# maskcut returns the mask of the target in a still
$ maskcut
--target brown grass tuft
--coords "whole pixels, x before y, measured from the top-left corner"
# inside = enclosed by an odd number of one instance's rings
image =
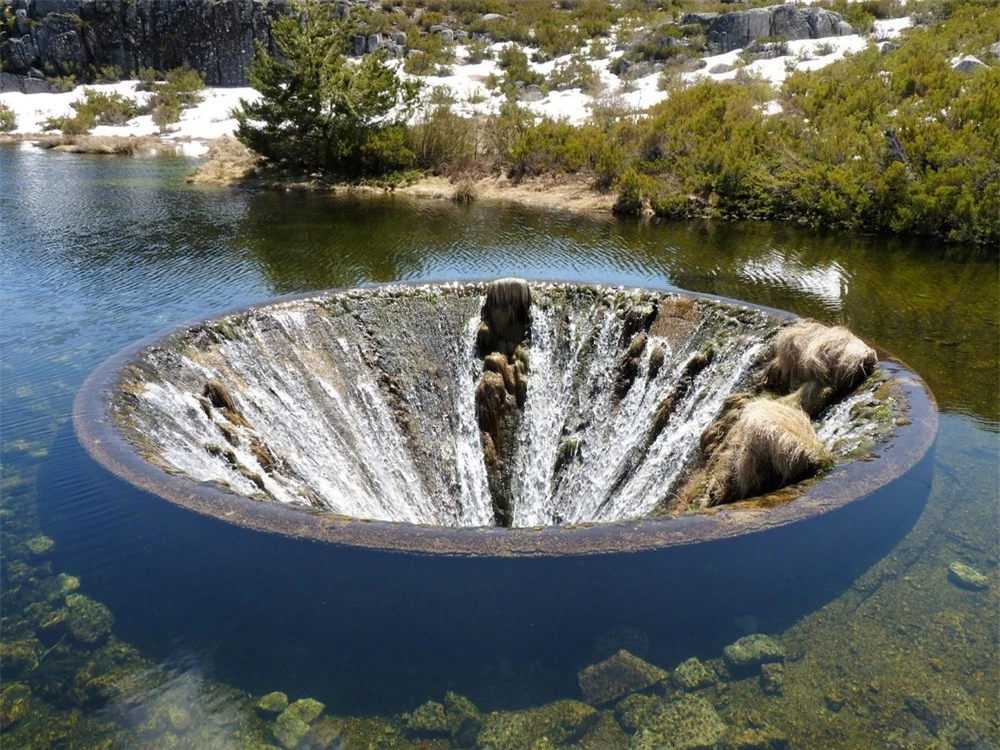
[[[457,203],[470,203],[475,201],[478,196],[475,184],[471,179],[463,179],[456,184],[452,197],[452,200]]]
[[[235,138],[229,136],[225,136],[211,142],[203,164],[191,175],[187,178],[187,182],[193,184],[228,186],[236,184],[254,175],[258,162],[258,157]]]
[[[124,137],[118,136],[65,135],[42,138],[35,143],[41,149],[54,149],[71,153],[113,155],[132,155],[138,152],[153,149],[158,142],[156,138],[128,136]]]
[[[807,414],[800,409],[772,399],[758,398],[747,402],[740,407],[736,406],[724,415],[725,424],[721,427],[714,423],[702,438],[707,460],[704,505],[713,506],[748,498],[780,488],[814,475],[831,465],[829,454],[818,438]],[[738,409],[736,417],[731,413]]]
[[[788,392],[794,391],[812,380],[838,391],[849,389],[861,382],[874,370],[877,360],[876,352],[843,326],[829,327],[812,320],[802,319],[785,328],[778,334],[775,345],[775,355],[764,377],[769,387]]]

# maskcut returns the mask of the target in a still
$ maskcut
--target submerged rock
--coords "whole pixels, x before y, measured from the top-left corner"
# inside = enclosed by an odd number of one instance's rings
[[[665,705],[659,709],[648,714],[644,725],[637,730],[630,746],[630,750],[688,750],[713,748],[726,733],[727,727],[710,703],[701,697],[689,696]]]
[[[0,694],[0,731],[7,729],[16,723],[27,713],[32,694],[30,688],[22,683],[13,683],[3,688]]]
[[[285,693],[278,691],[274,691],[263,696],[254,704],[254,708],[259,714],[270,717],[276,716],[286,709],[290,701]]]
[[[443,700],[443,704],[450,732],[454,743],[460,747],[468,747],[473,744],[482,726],[483,718],[475,705],[469,699],[454,692],[447,692]]]
[[[15,677],[33,671],[38,665],[39,644],[35,639],[6,642],[0,642],[0,664],[5,678]]]
[[[911,713],[923,723],[932,736],[952,747],[961,748],[975,748],[982,747],[982,743],[988,732],[988,722],[979,715],[971,698],[961,688],[950,688],[944,687],[905,696],[904,703]]]
[[[719,746],[724,750],[783,750],[789,746],[788,736],[781,731],[770,727],[753,727],[755,728],[734,729],[729,732]]]
[[[63,597],[79,588],[81,584],[78,577],[70,575],[61,572],[57,577],[57,586],[54,593],[57,598]]]
[[[114,617],[106,606],[81,594],[71,594],[66,597],[66,603],[69,610],[69,628],[72,635],[77,641],[85,645],[92,645],[102,641],[109,635],[114,623]]]
[[[695,656],[677,666],[671,675],[671,683],[678,688],[690,691],[701,689],[713,685],[717,682],[716,676]]]
[[[579,672],[578,679],[582,691],[586,700],[593,705],[600,705],[652,686],[665,680],[669,675],[666,671],[639,658],[624,650],[619,650],[616,654],[597,664],[589,666]]]
[[[67,608],[61,608],[52,611],[46,615],[40,620],[37,632],[39,637],[42,642],[50,646],[55,644],[64,636],[67,631],[69,622],[69,612]]]
[[[663,701],[661,697],[635,693],[626,697],[616,705],[614,711],[616,719],[622,728],[631,733],[636,732],[645,722],[647,715],[651,712],[662,708]]]
[[[291,750],[296,747],[305,735],[309,732],[310,728],[308,724],[296,716],[287,714],[284,712],[277,717],[272,728],[272,732],[276,740],[287,750]]]
[[[296,701],[290,704],[282,711],[282,715],[285,715],[299,719],[308,724],[312,723],[322,713],[325,708],[325,704],[310,698],[305,698]]]
[[[47,536],[43,535],[38,535],[27,540],[26,544],[31,554],[36,557],[40,557],[48,554],[54,548],[55,544],[53,540]]]
[[[783,662],[785,658],[785,651],[783,647],[769,636],[760,633],[744,636],[724,649],[724,657],[726,664],[730,667],[738,669],[745,669],[761,664],[773,662]]]
[[[959,561],[955,561],[949,566],[948,573],[949,580],[957,586],[971,590],[981,590],[989,588],[989,578],[974,568]]]
[[[431,736],[450,734],[451,728],[443,704],[433,701],[428,701],[409,714],[403,717],[409,731],[416,735]]]
[[[296,701],[288,705],[277,717],[272,728],[272,733],[281,745],[289,750],[296,747],[302,739],[310,730],[310,724],[318,718],[325,708],[324,704],[310,698],[304,698]],[[276,698],[275,703],[280,702],[280,698]]]
[[[476,748],[483,750],[532,750],[539,741],[546,739],[554,745],[572,742],[583,736],[599,720],[599,713],[591,706],[575,700],[562,700],[533,709],[513,712],[494,712],[486,717],[476,742]]]
[[[135,697],[160,686],[166,677],[165,673],[140,655],[134,647],[112,639],[109,643],[96,651],[76,673],[69,691],[69,699],[75,703],[86,706],[100,706],[110,701],[119,701],[127,697]]]

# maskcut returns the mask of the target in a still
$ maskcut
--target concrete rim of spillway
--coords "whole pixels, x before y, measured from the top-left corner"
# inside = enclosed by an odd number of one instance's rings
[[[398,283],[308,292],[278,297],[176,325],[139,340],[105,360],[83,383],[73,403],[73,425],[82,444],[92,458],[124,481],[189,510],[245,528],[307,540],[379,550],[438,555],[480,557],[545,557],[638,552],[738,537],[781,527],[835,511],[866,497],[908,474],[932,448],[939,428],[936,402],[924,381],[897,358],[876,346],[880,365],[906,401],[906,423],[897,424],[888,443],[879,445],[877,458],[840,464],[823,476],[794,490],[794,501],[771,499],[771,495],[673,518],[644,518],[627,521],[539,527],[451,527],[353,518],[315,510],[264,502],[183,475],[170,473],[146,461],[123,436],[112,414],[112,393],[124,368],[141,352],[178,333],[205,322],[284,303],[326,297],[354,291],[435,288],[450,282]],[[728,298],[672,288],[628,287],[635,290],[705,300],[766,312],[792,321],[798,317],[792,313]],[[568,285],[595,286],[576,282]]]

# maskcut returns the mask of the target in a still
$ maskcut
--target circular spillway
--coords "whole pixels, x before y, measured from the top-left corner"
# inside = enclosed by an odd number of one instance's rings
[[[387,286],[286,297],[158,334],[110,358],[86,381],[75,403],[74,426],[90,454],[119,477],[181,506],[252,529],[355,546],[456,555],[540,556],[646,550],[742,536],[825,514],[871,496],[911,470],[932,446],[938,422],[933,400],[920,379],[887,354],[868,347],[845,331],[798,321],[788,314],[706,296],[653,290],[501,280],[489,283]]]

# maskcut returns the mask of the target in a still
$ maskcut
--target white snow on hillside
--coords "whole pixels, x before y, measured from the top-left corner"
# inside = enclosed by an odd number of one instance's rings
[[[876,22],[872,37],[853,35],[812,40],[788,41],[788,55],[771,59],[760,59],[744,64],[739,50],[704,58],[705,66],[697,71],[682,74],[685,81],[712,80],[718,81],[731,80],[742,70],[778,85],[794,70],[815,70],[862,49],[872,41],[892,38],[911,25],[909,17]],[[641,111],[663,100],[668,94],[659,88],[660,75],[656,73],[625,82],[610,72],[609,65],[621,52],[611,52],[607,59],[587,61],[597,74],[601,83],[595,92],[586,93],[579,89],[552,92],[525,104],[534,114],[579,123],[588,118],[596,96],[614,99],[618,105],[636,111]],[[186,154],[197,155],[204,151],[206,142],[234,132],[237,123],[229,116],[241,98],[252,99],[259,95],[251,88],[215,88],[204,91],[204,100],[194,108],[184,111],[181,121],[170,128],[163,138],[177,143]],[[469,65],[467,47],[456,46],[456,63],[451,67],[449,76],[421,76],[427,94],[435,87],[447,87],[454,97],[456,109],[466,114],[486,114],[496,112],[503,100],[486,88],[485,82],[491,74],[503,76],[494,59]],[[71,102],[84,97],[84,86],[67,93],[26,95],[18,92],[0,93],[0,101],[12,108],[18,118],[17,133],[39,133],[47,117],[72,115]],[[92,131],[94,135],[154,135],[159,131],[148,116],[141,116],[120,127],[99,126]],[[121,93],[143,101],[148,94],[136,91],[137,81],[91,86],[98,91]],[[540,64],[531,64],[532,69],[548,76],[557,65],[568,63],[570,56]],[[504,45],[495,43],[492,47],[494,57]],[[615,39],[605,40],[609,49],[614,49]],[[524,48],[529,58],[535,50]]]

